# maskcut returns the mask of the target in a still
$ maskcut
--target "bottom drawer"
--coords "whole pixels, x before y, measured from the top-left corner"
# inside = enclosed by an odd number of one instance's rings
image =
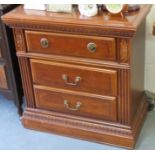
[[[7,78],[6,77],[5,64],[0,64],[0,89],[8,89]]]
[[[53,88],[38,86],[34,86],[35,97],[36,101],[36,107],[48,110],[52,110],[57,112],[61,112],[76,115],[98,119],[115,121],[117,120],[116,103],[116,98],[114,97],[104,97],[99,95],[94,96],[93,94],[76,92],[65,90]]]

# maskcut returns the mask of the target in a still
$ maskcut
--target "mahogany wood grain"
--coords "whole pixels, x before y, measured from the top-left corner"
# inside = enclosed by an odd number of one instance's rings
[[[117,45],[119,50],[118,55],[119,62],[122,64],[130,64],[130,53],[131,49],[130,51],[131,45],[131,39],[121,38],[117,40],[118,42],[118,44]]]
[[[123,18],[121,17],[123,16],[113,16],[108,19],[103,17],[106,15],[102,12],[99,12],[98,16],[90,17],[81,16],[77,11],[75,8],[75,12],[74,10],[72,14],[64,14],[47,12],[43,11],[33,10],[24,10],[22,6],[19,7],[11,12],[8,13],[3,20],[8,24],[13,27],[32,29],[39,30],[39,29],[56,32],[63,32],[61,33],[67,32],[73,34],[85,34],[89,35],[106,36],[114,36],[121,37],[119,36],[131,37],[134,35],[138,27],[142,21],[143,21],[150,10],[151,9],[151,5],[141,5],[140,11],[130,14],[132,15],[129,14]],[[31,28],[27,25],[31,24],[32,28]]]
[[[21,53],[25,53],[26,51],[25,39],[23,30],[21,29],[14,29],[13,31],[15,39],[16,38],[15,42],[16,50],[17,54],[18,52]]]
[[[119,72],[119,79],[118,84],[119,82],[118,89],[119,92],[117,93],[119,94],[118,99],[118,119],[120,123],[128,125],[131,125],[131,116],[130,118],[131,114],[130,115],[131,111],[131,103],[130,99],[131,101],[130,90],[131,92],[130,83],[130,70],[128,69],[121,69]]]
[[[131,126],[127,128],[124,128],[121,124],[117,124],[117,126],[113,125],[112,123],[108,124],[107,122],[96,122],[96,120],[92,120],[82,119],[79,117],[74,117],[63,114],[52,112],[45,111],[38,109],[32,109],[28,108],[25,112],[25,116],[23,117],[22,118],[22,122],[25,127],[28,128],[35,130],[37,129],[38,130],[55,133],[61,135],[66,135],[70,137],[76,137],[80,139],[89,140],[96,142],[124,147],[131,149],[135,147],[135,146],[139,131],[140,130],[143,123],[143,121],[146,115],[147,105],[144,99],[144,97],[141,101],[141,104],[139,104],[139,110],[136,114],[136,116]]]
[[[39,108],[61,112],[76,115],[86,116],[86,117],[99,119],[116,121],[117,120],[116,103],[116,98],[114,97],[108,98],[100,96],[99,95],[94,97],[94,95],[90,94],[80,93],[83,95],[81,95],[78,93],[71,91],[67,91],[59,89],[54,88],[50,88],[41,86],[34,86],[35,97],[36,99],[36,104],[37,108]],[[76,106],[79,102],[80,103],[80,107],[76,110]],[[64,103],[66,100],[68,103],[68,108]]]
[[[152,5],[141,5],[140,10],[131,14],[128,14],[123,17],[119,16],[116,17],[112,16],[106,21],[105,14],[99,12],[98,16],[88,18],[80,15],[76,10],[69,14],[64,14],[33,10],[24,10],[23,7],[19,7],[15,10],[9,13],[2,18],[6,24],[13,28],[16,43],[17,55],[19,59],[27,105],[22,118],[22,122],[25,127],[37,130],[41,130],[83,139],[91,140],[102,143],[117,145],[129,148],[134,148],[134,147],[147,112],[147,104],[143,93],[144,87],[144,56],[145,50],[144,46],[145,36],[145,19]],[[86,47],[89,41],[95,42],[97,49],[95,53],[89,53]],[[47,38],[49,43],[45,50],[40,46],[40,38]],[[79,108],[78,102],[82,103]],[[65,74],[65,79],[61,76]]]
[[[32,79],[31,73],[29,67],[30,69],[30,66],[29,59],[22,57],[18,58],[18,59],[20,67],[20,69],[22,80],[23,87],[26,100],[26,103],[28,107],[30,107],[34,108],[35,106],[34,94],[33,90]]]
[[[40,32],[30,31],[26,31],[25,33],[28,52],[33,52],[47,54],[51,54],[66,55],[71,56],[82,57],[105,60],[116,60],[116,53],[115,40],[114,38],[102,37],[87,36],[77,35],[62,34],[54,33]],[[96,45],[96,51],[92,52],[88,50],[88,47],[87,47],[89,43],[92,43]],[[45,47],[45,48],[41,46],[41,39],[47,39],[48,43],[48,47]],[[74,45],[75,43],[76,41],[76,46]]]
[[[68,64],[51,62],[47,61],[43,61],[32,59],[31,62],[31,66],[33,81],[36,84],[40,84],[42,85],[56,87],[66,89],[81,91],[88,92],[105,96],[117,96],[117,70],[102,69],[89,67],[73,65]],[[66,83],[62,76],[65,75],[68,77],[68,83],[74,83],[76,77],[80,77],[80,81],[75,85],[71,85]]]

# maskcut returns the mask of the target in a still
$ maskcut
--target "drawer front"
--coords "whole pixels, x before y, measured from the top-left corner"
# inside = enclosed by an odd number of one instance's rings
[[[89,58],[105,60],[116,60],[115,42],[115,38],[99,37],[90,36],[74,35],[61,34],[42,32],[27,31],[25,32],[26,36],[26,39],[28,52],[34,52],[46,54],[54,54],[70,56],[82,57]]]
[[[106,96],[117,96],[117,71],[115,70],[111,70],[101,69],[89,67],[80,66],[68,64],[58,63],[46,61],[41,61],[32,59],[31,61],[31,65],[33,81],[36,84],[60,88],[73,90],[87,92],[98,94]]]
[[[6,71],[5,70],[6,68],[4,64],[0,64],[0,89],[8,89],[8,87],[6,75]]]
[[[91,95],[83,96],[79,95],[72,91],[66,91],[58,89],[52,89],[48,87],[34,86],[35,97],[36,101],[36,107],[38,108],[56,111],[57,112],[61,112],[69,114],[77,115],[86,117],[100,119],[116,121],[117,120],[116,105],[116,99],[117,98],[113,97],[107,99],[101,98],[97,98]]]

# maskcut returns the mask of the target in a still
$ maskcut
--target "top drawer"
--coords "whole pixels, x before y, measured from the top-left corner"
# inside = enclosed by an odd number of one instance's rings
[[[115,40],[114,38],[103,37],[87,36],[80,35],[60,34],[56,33],[40,32],[31,31],[27,31],[25,32],[26,36],[26,40],[28,52],[35,52],[45,54],[54,54],[70,56],[82,57],[89,58],[105,60],[110,60],[115,61],[116,59]]]

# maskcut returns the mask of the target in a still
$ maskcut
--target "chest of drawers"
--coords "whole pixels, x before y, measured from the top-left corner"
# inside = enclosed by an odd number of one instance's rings
[[[151,7],[150,5],[143,5],[139,12],[125,17],[112,17],[107,21],[102,13],[95,17],[89,18],[85,18],[79,15],[76,11],[71,14],[63,14],[40,11],[24,10],[21,6],[4,16],[3,19],[6,24],[13,28],[17,54],[19,60],[24,89],[27,105],[22,118],[23,125],[27,128],[46,131],[78,138],[90,140],[98,142],[133,148],[134,146],[147,111],[147,106],[144,95],[144,65],[145,33],[145,18]]]

